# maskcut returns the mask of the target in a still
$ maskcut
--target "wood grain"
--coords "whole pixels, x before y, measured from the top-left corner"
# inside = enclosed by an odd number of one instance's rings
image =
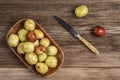
[[[56,77],[49,78],[49,80],[59,79],[68,80],[66,79],[75,80],[97,80],[95,79],[102,80],[119,80],[120,76],[120,45],[120,0],[68,0],[0,0],[0,79],[3,80],[7,80],[7,78],[3,75],[7,75],[10,74],[12,75],[8,76],[11,80],[24,79],[31,80],[35,79],[36,80],[40,79],[33,74],[28,71],[29,72],[26,72],[26,68],[17,58],[8,47],[5,40],[6,34],[13,24],[20,19],[25,18],[31,18],[37,21],[52,37],[60,46],[65,54],[65,61],[62,67],[62,71],[58,72],[55,76]],[[70,24],[76,30],[86,39],[91,43],[100,51],[100,55],[96,56],[90,51],[80,42],[76,39],[74,38],[57,23],[52,17],[54,15],[58,16],[60,17]],[[73,12],[75,7],[80,6],[78,5],[85,4],[87,5],[89,9],[89,13],[86,17],[82,18],[76,18]],[[104,27],[106,29],[107,33],[104,37],[100,38],[96,37],[95,36],[91,34],[91,30],[95,25],[100,25]],[[14,67],[16,69],[17,67],[16,74],[11,74],[14,71]],[[25,74],[21,76],[20,76],[18,72],[19,71]],[[12,70],[7,73],[8,69]],[[30,75],[27,79],[26,75]],[[25,67],[25,71],[24,73],[24,69]],[[22,68],[23,70],[20,69]],[[83,73],[84,75],[81,74]],[[88,75],[89,72],[89,77]]]
[[[37,76],[29,71],[27,68],[1,68],[0,71],[0,79],[5,80],[9,79],[7,78],[14,80],[30,80],[32,79],[37,80],[41,79],[40,80],[62,80],[60,79],[65,80],[97,80],[95,79],[100,80],[119,80],[120,76],[120,70],[117,68],[103,68],[105,69],[101,68],[63,68],[60,70],[59,71],[56,75],[49,78],[41,78],[38,76]]]

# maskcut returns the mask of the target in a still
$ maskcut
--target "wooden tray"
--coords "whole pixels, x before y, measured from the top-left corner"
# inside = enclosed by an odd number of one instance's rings
[[[49,77],[55,74],[56,71],[62,66],[64,59],[64,54],[60,47],[58,45],[49,35],[37,22],[35,22],[36,26],[36,29],[41,29],[39,30],[43,31],[44,34],[46,38],[48,38],[50,40],[51,44],[52,45],[56,46],[58,50],[58,52],[56,56],[58,60],[58,64],[56,68],[51,69],[50,67],[49,70],[46,74],[42,74],[38,73],[33,65],[29,65],[26,61],[25,62],[24,55],[18,54],[16,50],[16,48],[14,48],[10,47],[10,48],[13,52],[26,66],[33,72],[41,76],[42,77]],[[23,26],[25,25],[23,25],[25,21],[27,18],[26,19],[22,19],[15,23],[16,24],[12,26],[8,32],[6,38],[7,41],[9,36],[9,35],[13,33],[16,33],[17,35],[18,30],[25,27]]]

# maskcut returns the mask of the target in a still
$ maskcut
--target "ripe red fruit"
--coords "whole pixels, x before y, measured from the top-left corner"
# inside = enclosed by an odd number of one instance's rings
[[[44,46],[40,45],[38,47],[42,52],[46,52],[46,48]]]
[[[28,40],[32,42],[35,42],[37,39],[35,34],[34,31],[30,31],[29,33],[28,31],[27,38]]]
[[[42,54],[47,52],[45,51],[47,51],[45,47],[41,45],[40,45],[38,46],[37,46],[35,51],[37,55],[38,54]]]
[[[101,37],[105,35],[106,31],[103,27],[99,26],[95,26],[97,27],[94,27],[93,34],[99,37]]]

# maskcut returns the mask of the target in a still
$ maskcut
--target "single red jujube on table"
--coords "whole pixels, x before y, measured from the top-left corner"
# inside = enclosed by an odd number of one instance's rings
[[[93,34],[99,37],[101,37],[105,35],[106,31],[103,27],[99,26],[95,26],[97,27],[94,27],[93,32]]]

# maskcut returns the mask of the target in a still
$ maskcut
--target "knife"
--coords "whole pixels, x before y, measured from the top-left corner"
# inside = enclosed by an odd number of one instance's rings
[[[60,18],[56,16],[53,16],[54,19],[64,28],[74,37],[78,39],[88,47],[93,53],[98,54],[99,54],[99,51],[90,43],[80,35],[77,31],[73,29],[70,25]]]

